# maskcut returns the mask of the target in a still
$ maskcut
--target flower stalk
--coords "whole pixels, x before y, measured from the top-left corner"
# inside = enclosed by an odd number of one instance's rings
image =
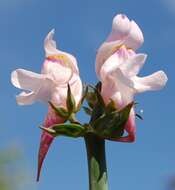
[[[105,140],[100,138],[93,134],[88,134],[84,137],[85,141],[87,154],[88,165],[89,177],[89,190],[108,190],[107,170],[106,164],[105,147]]]

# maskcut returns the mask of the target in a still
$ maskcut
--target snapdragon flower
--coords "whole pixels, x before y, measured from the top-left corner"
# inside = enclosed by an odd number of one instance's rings
[[[81,80],[79,75],[79,71],[75,57],[70,54],[57,49],[55,40],[53,40],[54,30],[53,30],[45,37],[44,45],[46,57],[40,74],[36,73],[26,70],[22,69],[18,69],[12,72],[11,79],[13,85],[18,88],[25,90],[16,97],[18,105],[29,105],[37,101],[40,101],[46,103],[51,102],[57,107],[63,108],[67,110],[66,102],[67,100],[68,84],[70,86],[71,92],[75,100],[75,107],[79,106],[82,96],[82,91],[83,89]],[[54,138],[54,137],[47,133],[43,131],[41,138],[39,153],[38,158],[38,174],[37,179],[39,180],[40,171],[43,161]],[[51,106],[48,106],[48,112],[45,119],[43,126],[48,128],[55,124],[63,123],[65,119],[57,115]]]
[[[102,83],[102,89],[101,93],[104,100],[107,105],[112,99],[115,103],[117,108],[119,109],[134,101],[134,96],[139,93],[152,90],[159,90],[164,87],[167,81],[167,76],[163,71],[159,71],[145,77],[141,77],[137,76],[140,70],[143,66],[146,60],[147,56],[146,54],[137,53],[135,52],[142,44],[144,40],[142,32],[138,25],[133,21],[129,20],[126,15],[121,14],[114,17],[113,21],[112,30],[107,39],[100,47],[97,53],[96,60],[96,72],[99,79]],[[135,139],[135,134],[136,130],[135,123],[135,113],[134,108],[132,108],[128,121],[125,126],[125,130],[127,131],[128,135],[124,137],[117,139],[117,141],[126,142],[133,142]]]

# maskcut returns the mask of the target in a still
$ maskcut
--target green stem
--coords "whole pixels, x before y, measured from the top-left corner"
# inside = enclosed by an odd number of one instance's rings
[[[106,165],[105,150],[105,140],[101,139],[98,137],[92,134],[89,134],[85,136],[85,140],[86,146],[88,163],[89,177],[89,190],[108,190],[107,171]]]

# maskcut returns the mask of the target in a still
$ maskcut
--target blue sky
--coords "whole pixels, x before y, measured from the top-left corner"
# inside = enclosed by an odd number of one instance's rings
[[[47,190],[50,189],[74,189],[78,190],[87,189],[88,184],[86,156],[84,143],[82,139],[70,139],[62,137],[56,140],[50,150],[44,165],[40,182],[36,185],[35,178],[37,163],[37,154],[40,134],[40,130],[36,127],[42,122],[47,111],[47,107],[39,103],[29,106],[22,107],[17,105],[15,99],[15,95],[20,91],[12,86],[10,82],[10,72],[17,68],[24,68],[35,72],[39,72],[44,59],[43,40],[48,32],[54,27],[56,31],[55,38],[60,48],[75,55],[78,59],[82,80],[94,84],[97,80],[94,68],[96,50],[106,37],[111,28],[112,18],[119,13],[125,13],[130,18],[135,20],[143,30],[145,42],[138,52],[148,53],[148,60],[140,74],[144,76],[161,69],[167,73],[169,80],[165,89],[159,92],[151,92],[140,95],[135,98],[138,103],[139,101],[138,110],[143,109],[143,113],[144,121],[137,121],[137,139],[135,143],[131,144],[127,144],[107,142],[107,156],[110,190],[115,189],[126,190],[130,189],[137,190],[165,190],[169,177],[175,176],[175,153],[174,148],[175,140],[174,136],[175,132],[174,119],[174,102],[175,92],[174,87],[175,77],[174,73],[175,69],[174,61],[175,49],[175,0],[154,0],[150,1],[130,0],[87,0],[89,1],[77,0],[72,1],[63,0],[0,0],[0,60],[1,64],[0,75],[1,134],[0,135],[2,147],[8,146],[11,144],[18,144],[25,156],[25,161],[31,173],[30,183],[26,184],[25,189]],[[78,116],[83,122],[87,119],[82,112]]]

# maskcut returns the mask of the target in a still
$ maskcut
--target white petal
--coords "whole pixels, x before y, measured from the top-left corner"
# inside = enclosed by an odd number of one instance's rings
[[[119,54],[115,53],[111,56],[110,56],[102,66],[100,70],[99,76],[98,74],[99,79],[105,80],[106,76],[108,76],[110,73],[111,72],[115,70],[121,63],[122,59],[120,59]]]
[[[51,79],[44,75],[31,72],[26,70],[20,69],[17,70],[12,72],[11,80],[13,85],[17,87],[18,88],[23,89],[27,91],[32,91],[30,92],[23,92],[17,96],[17,103],[21,105],[27,105],[31,104],[36,101],[39,101],[48,102],[51,96],[53,87],[55,85],[52,81]]]
[[[131,88],[135,87],[134,86],[134,85],[133,81],[126,77],[120,69],[119,68],[115,70],[110,73],[110,76],[114,78],[115,79],[117,79],[115,80],[121,83],[121,84]],[[123,89],[119,90],[119,91],[123,91],[121,90]]]
[[[45,78],[45,76],[41,74],[36,73],[26,70],[22,69],[18,69],[14,71],[13,71],[11,75],[11,81],[14,86],[21,89],[29,90],[34,91],[38,89],[38,88]]]
[[[131,27],[131,25],[129,19],[124,15],[121,14],[114,17],[113,22],[112,30],[110,35],[109,35],[107,39],[100,47],[97,52],[96,59],[96,71],[97,75],[99,75],[100,69],[104,62],[115,52],[117,48],[123,44],[125,39],[129,34]]]
[[[63,86],[56,86],[56,88],[54,88],[54,90],[52,94],[51,100],[55,105],[59,107],[60,106],[66,108],[67,92],[67,85]],[[79,76],[77,74],[76,78],[76,80],[74,76],[74,81],[70,81],[69,86],[70,84],[71,91],[75,99],[76,105],[77,107],[80,102],[82,95],[82,89],[83,91],[82,83]]]
[[[46,60],[43,66],[42,73],[43,74],[51,77],[56,84],[57,82],[57,85],[62,85],[69,82],[69,81],[72,77],[73,73],[73,67],[72,69],[70,64],[68,64],[60,62],[54,62]]]
[[[129,34],[127,38],[125,39],[124,44],[129,48],[131,48],[135,50],[137,49],[143,44],[144,40],[143,34],[141,30],[137,24],[133,21],[131,21],[131,29]]]
[[[140,70],[143,66],[147,57],[147,55],[145,54],[137,54],[132,56],[131,55],[131,59],[130,57],[126,62],[127,63],[123,63],[120,67],[120,68],[125,75],[129,78],[130,77],[136,76],[139,72]]]
[[[32,104],[37,101],[45,102],[46,104],[50,99],[51,101],[51,98],[53,90],[54,85],[52,81],[48,79],[45,79],[40,85],[36,91],[28,92],[30,93],[26,92],[23,92],[16,97],[17,101],[18,104],[21,105],[28,105]]]
[[[46,57],[51,55],[55,55],[59,53],[60,53],[56,46],[56,43],[53,39],[53,35],[54,37],[55,30],[54,29],[50,31],[46,37],[44,42],[44,46],[46,55]]]
[[[69,62],[72,66],[72,68],[73,68],[75,72],[79,73],[79,68],[78,70],[76,58],[72,55],[63,51],[62,51],[58,49],[57,48],[56,42],[53,40],[53,36],[54,36],[55,31],[54,29],[50,31],[46,37],[44,43],[44,45],[46,57],[54,55],[61,55],[66,56],[69,61]]]
[[[72,84],[70,83],[71,90],[72,94],[74,97],[76,104],[76,106],[78,106],[81,100],[83,91],[83,86],[80,78],[77,74],[77,77],[74,83]]]
[[[113,20],[112,30],[111,33],[108,38],[107,41],[112,41],[121,40],[125,38],[129,33],[131,28],[131,24],[129,19],[128,19],[126,15],[122,14],[118,14],[120,15],[115,16]]]
[[[103,64],[116,50],[119,46],[124,45],[128,48],[135,50],[141,46],[144,40],[144,38],[141,30],[137,24],[133,21],[130,22],[128,18],[124,15],[118,15],[114,18],[113,22],[113,26],[111,34],[109,35],[107,39],[100,47],[97,52],[96,59],[96,72],[98,76],[99,74],[100,69]]]
[[[34,92],[26,93],[27,92],[24,92],[20,93],[17,97],[16,95],[16,100],[19,105],[30,105],[34,103],[36,98],[34,97],[36,96]]]
[[[129,79],[126,77],[125,76],[119,68],[117,69],[111,73],[110,77],[112,77],[116,84],[117,88],[121,95],[123,106],[124,106],[133,101],[134,93],[134,85],[133,81]]]
[[[102,87],[101,94],[106,105],[110,102],[111,98],[114,101],[118,109],[119,108],[123,105],[121,94],[118,90],[116,82],[116,80],[115,80],[109,76],[109,78],[108,76],[104,82],[102,82]]]
[[[159,90],[163,88],[165,86],[168,79],[166,75],[163,71],[159,71],[154,73],[153,74],[146,77],[141,77],[143,78],[138,77],[134,77],[133,80],[134,84],[134,88],[135,88],[137,93],[140,93],[146,91]]]

